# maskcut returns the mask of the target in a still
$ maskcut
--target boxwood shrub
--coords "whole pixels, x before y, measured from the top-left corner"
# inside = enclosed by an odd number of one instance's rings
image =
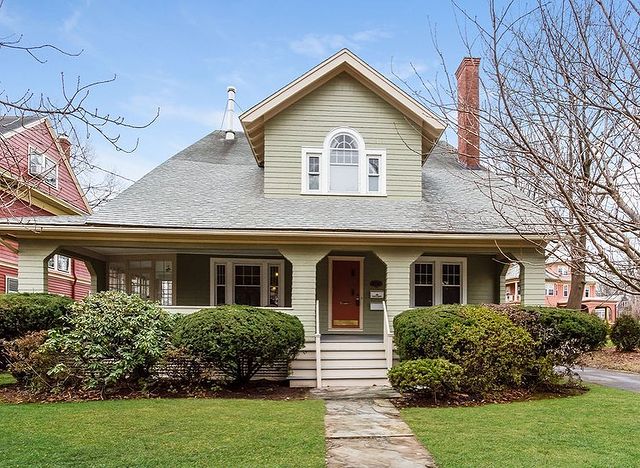
[[[397,390],[401,392],[409,392],[419,394],[432,394],[435,399],[436,395],[449,394],[458,390],[462,379],[463,371],[462,367],[452,363],[444,359],[423,359],[403,361],[390,369],[388,373],[389,380],[392,386]]]
[[[73,300],[67,297],[44,293],[13,293],[0,295],[0,339],[11,340],[32,332],[51,329],[62,325],[62,318],[68,313]]]
[[[248,306],[232,305],[205,309],[179,319],[173,340],[176,346],[185,348],[200,358],[211,363],[236,384],[246,383],[261,367],[283,360],[291,362],[304,345],[304,330],[301,322],[297,317],[277,311]]]
[[[623,351],[627,352],[634,351],[640,344],[640,322],[639,320],[629,315],[621,315],[616,320],[611,331],[611,341],[615,344],[618,351]]]

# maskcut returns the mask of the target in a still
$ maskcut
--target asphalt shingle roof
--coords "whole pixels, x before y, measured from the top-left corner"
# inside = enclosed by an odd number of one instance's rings
[[[484,170],[467,170],[458,163],[452,146],[439,144],[423,166],[422,200],[397,200],[381,198],[355,198],[312,196],[285,198],[266,198],[263,193],[263,169],[257,166],[244,133],[236,133],[236,140],[225,140],[223,131],[215,131],[172,157],[146,175],[98,211],[87,217],[67,216],[39,218],[37,224],[71,224],[218,229],[261,229],[368,231],[453,233],[514,233],[492,206],[491,200],[479,188],[489,175]]]
[[[22,127],[30,124],[41,119],[43,117],[31,116],[0,116],[0,134],[16,130]]]

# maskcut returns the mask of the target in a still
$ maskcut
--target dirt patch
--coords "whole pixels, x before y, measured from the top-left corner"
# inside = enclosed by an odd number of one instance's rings
[[[404,395],[400,398],[392,400],[397,408],[420,407],[460,407],[479,406],[489,404],[498,404],[546,399],[558,398],[581,395],[587,392],[588,388],[574,383],[570,385],[561,385],[547,388],[531,390],[532,389],[511,389],[487,395],[481,397],[464,394],[454,394],[434,400],[431,396]]]
[[[215,385],[209,386],[191,387],[167,386],[150,390],[120,389],[116,391],[102,392],[95,390],[84,390],[76,389],[53,392],[44,392],[34,393],[16,384],[11,384],[0,386],[0,401],[4,403],[45,403],[116,400],[167,398],[230,398],[268,400],[302,400],[310,398],[308,388],[290,388],[287,382],[257,381],[240,388],[223,388]]]
[[[640,352],[620,352],[613,348],[606,348],[601,350],[588,353],[581,357],[579,364],[586,367],[591,367],[605,369],[619,370],[640,373]]]

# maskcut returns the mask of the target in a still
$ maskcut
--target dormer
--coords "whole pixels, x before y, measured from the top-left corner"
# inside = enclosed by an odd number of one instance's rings
[[[421,199],[422,164],[444,130],[444,125],[427,109],[351,52],[345,48],[242,114],[240,118],[257,163],[264,168],[264,192],[267,197],[299,197],[322,196],[381,197],[404,199]]]

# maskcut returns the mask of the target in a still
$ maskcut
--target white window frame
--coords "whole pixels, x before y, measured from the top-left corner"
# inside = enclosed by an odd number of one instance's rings
[[[416,261],[411,264],[410,273],[411,277],[410,282],[410,301],[411,307],[415,307],[415,263],[431,263],[434,265],[433,270],[434,274],[433,283],[434,292],[433,305],[442,305],[442,264],[460,264],[461,268],[461,304],[467,304],[467,257],[445,257],[421,256]]]
[[[48,263],[52,261],[53,261],[53,267],[48,264],[48,269],[50,270],[68,274],[71,272],[71,261],[72,261],[71,257],[59,254],[55,254],[49,258]],[[68,268],[66,269],[60,269],[59,266],[59,257],[64,257],[68,259]]]
[[[549,283],[545,285],[545,292],[546,296],[555,296],[555,285],[550,283]],[[551,292],[551,294],[548,293]]]
[[[563,297],[569,297],[569,285],[567,284],[563,284],[563,294],[562,292]]]
[[[215,306],[217,302],[217,284],[216,265],[222,264],[226,264],[225,282],[226,280],[225,288],[226,304],[235,304],[235,266],[259,266],[261,275],[260,286],[261,307],[280,309],[285,308],[284,304],[285,280],[285,264],[283,259],[216,258],[210,258],[210,279],[211,283],[210,292],[210,305]],[[279,306],[269,306],[269,266],[279,266],[278,296]]]
[[[59,186],[59,172],[58,163],[53,159],[49,157],[43,152],[39,150],[31,145],[29,145],[28,148],[28,159],[27,157],[28,172],[31,176],[40,178],[49,186],[57,189]],[[33,172],[31,169],[31,160],[33,156],[42,157],[42,163],[38,165],[41,167],[40,172]],[[46,176],[49,171],[46,168],[46,160],[53,164],[53,168],[52,168],[55,173],[55,184],[50,183]]]
[[[325,138],[322,148],[312,147],[301,147],[301,193],[307,195],[363,196],[377,196],[386,197],[386,149],[367,149],[364,140],[358,132],[351,128],[341,127],[330,131]],[[353,137],[358,144],[358,190],[353,192],[335,192],[330,190],[330,144],[335,137],[343,133]],[[320,173],[319,190],[309,190],[309,174],[308,167],[309,156],[320,156]],[[368,191],[368,158],[379,158],[379,189],[376,193]]]
[[[13,276],[7,276],[9,275],[5,276],[5,293],[8,294],[13,293],[17,293],[19,292],[19,280],[17,277]],[[11,280],[15,280],[18,284],[18,288],[14,291],[9,289],[9,281]]]
[[[590,294],[590,286],[588,285],[586,285],[584,291],[584,297],[587,298],[591,297]]]
[[[171,261],[172,303],[163,307],[175,306],[177,298],[177,256],[173,254],[171,255],[148,255],[114,256],[109,258],[106,271],[107,287],[110,291],[109,276],[109,272],[113,266],[117,265],[121,267],[125,277],[124,290],[127,294],[131,294],[131,281],[133,276],[142,273],[146,273],[150,275],[150,283],[149,292],[151,300],[159,302],[160,298],[156,299],[158,292],[156,286],[156,262]],[[132,268],[130,263],[136,261],[151,261],[151,267]]]

